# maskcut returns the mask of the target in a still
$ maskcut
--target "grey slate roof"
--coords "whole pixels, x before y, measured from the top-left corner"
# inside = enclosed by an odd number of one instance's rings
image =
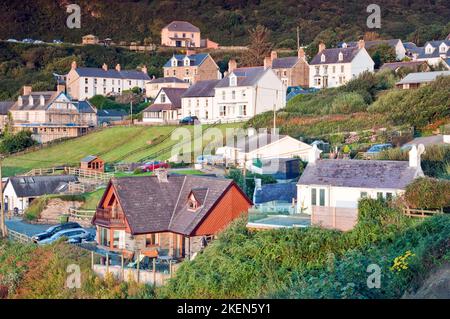
[[[297,56],[293,56],[291,57],[287,57],[274,59],[272,62],[272,69],[284,69],[291,68],[296,65],[299,59]]]
[[[396,70],[401,67],[410,68],[415,68],[421,65],[425,65],[427,63],[424,61],[407,61],[403,62],[399,62],[385,63],[381,66],[380,70],[385,69],[390,69],[395,71]]]
[[[370,160],[319,160],[314,164],[308,164],[300,178],[297,185],[328,185],[340,187],[373,188],[403,189],[410,183],[411,183],[418,173],[416,168],[409,167],[409,161],[392,161]]]
[[[250,136],[246,136],[237,140],[236,147],[242,151],[247,153],[255,150],[262,147],[278,141],[287,136],[285,135],[279,135],[267,133],[260,133]]]
[[[0,115],[7,115],[9,111],[14,104],[16,102],[12,101],[0,101]]]
[[[32,92],[31,95],[33,98],[33,105],[29,105],[29,99],[30,95],[21,95],[22,101],[24,103],[20,107],[17,101],[11,108],[11,110],[45,110],[52,101],[58,96],[58,92],[56,91],[47,91],[43,92]],[[40,105],[40,96],[44,96],[44,105]]]
[[[236,75],[237,79],[237,86],[252,86],[257,83],[258,80],[264,75],[266,71],[262,65],[258,67],[247,67],[239,68],[235,69],[232,73],[220,80],[216,87],[220,88],[221,87],[230,87],[230,82],[229,78],[232,74]]]
[[[391,47],[395,48],[399,41],[402,41],[399,39],[390,39],[386,40],[379,40],[365,41],[365,48],[368,49],[372,47],[377,46],[382,44],[386,44]],[[351,47],[356,47],[358,46],[358,42],[353,42],[348,42],[347,45]]]
[[[184,92],[186,92],[187,88],[162,88],[158,94],[158,95],[162,93],[163,91],[167,96],[167,97],[170,101],[170,103],[160,104],[152,104],[144,110],[144,112],[149,111],[155,112],[163,110],[171,110],[180,109],[181,107],[181,98]]]
[[[175,77],[162,77],[164,78],[159,78],[153,79],[147,83],[157,84],[158,83],[185,83],[184,81]]]
[[[221,81],[219,80],[208,80],[204,81],[199,81],[194,84],[187,89],[182,96],[182,98],[189,97],[213,97],[215,92],[214,87],[215,89],[216,85]]]
[[[76,70],[79,76],[84,77],[110,78],[117,79],[121,79],[144,80],[150,80],[151,78],[145,73],[140,71],[134,70],[126,70],[118,71],[115,69],[111,69],[105,70],[102,68],[98,68],[78,67]]]
[[[276,184],[268,184],[262,185],[261,189],[255,189],[254,204],[260,204],[274,201],[291,202],[293,198],[297,199],[297,190],[296,183],[278,183]]]
[[[334,48],[326,49],[320,52],[311,60],[310,65],[315,65],[335,63],[347,63],[351,62],[358,53],[360,49],[357,47],[348,47],[346,48]],[[339,53],[342,52],[343,56],[343,60],[339,62]],[[320,60],[323,53],[325,56],[325,61],[323,62]]]
[[[110,181],[117,193],[119,201],[131,229],[132,234],[140,234],[165,231],[170,231],[182,234],[189,235],[194,231],[226,191],[235,183],[231,180],[199,176],[168,175],[168,182],[160,182],[156,176],[114,178]],[[191,192],[200,197],[202,206],[196,212],[188,211],[188,199]]]
[[[190,61],[190,66],[198,66],[202,64],[205,59],[210,55],[206,53],[200,53],[198,54],[193,54],[188,56],[188,57]],[[175,55],[165,63],[164,67],[172,67],[171,62],[171,61],[174,56],[177,60],[177,66],[183,66],[183,59],[187,56],[185,55]]]
[[[103,110],[98,110],[97,115],[99,117],[123,117],[128,115],[128,114],[125,110],[121,109],[101,109]]]
[[[48,176],[17,176],[9,178],[8,183],[11,183],[18,197],[36,197],[48,194],[57,194],[61,192],[66,189],[69,182],[75,182],[79,180],[76,176],[68,175],[50,175]]]
[[[87,156],[81,159],[80,162],[83,162],[88,163],[92,161],[93,160],[97,159],[98,157],[94,155],[90,155],[88,156]]]
[[[188,32],[200,32],[200,29],[197,27],[186,21],[172,21],[172,22],[168,24],[165,28],[168,28],[169,31]]]
[[[402,84],[421,83],[425,83],[433,81],[439,76],[450,76],[450,71],[435,71],[433,72],[422,72],[410,73],[400,81],[396,83],[398,84]]]
[[[97,112],[95,107],[91,105],[89,101],[85,100],[83,101],[72,101],[73,104],[77,107],[79,112],[82,113],[95,113]]]

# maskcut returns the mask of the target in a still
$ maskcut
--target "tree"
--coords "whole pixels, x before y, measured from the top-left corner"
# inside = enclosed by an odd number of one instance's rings
[[[4,138],[0,144],[0,153],[6,154],[18,152],[23,150],[37,143],[32,139],[32,132],[28,130],[24,130],[26,131],[21,131],[15,134],[7,133]]]
[[[384,43],[370,48],[369,49],[368,51],[375,63],[375,69],[377,69],[382,65],[385,63],[390,62],[395,62],[396,60],[396,54],[395,49],[391,47],[387,44]]]
[[[269,41],[270,37],[270,31],[265,27],[261,25],[258,25],[254,28],[249,30],[249,35],[250,43],[246,52],[243,58],[243,63],[247,66],[254,66],[261,65],[265,57],[270,55],[270,53],[273,47],[272,43]]]

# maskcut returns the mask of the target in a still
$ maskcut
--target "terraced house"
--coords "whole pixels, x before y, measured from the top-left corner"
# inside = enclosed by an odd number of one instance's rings
[[[109,69],[107,65],[103,64],[102,68],[98,68],[78,67],[76,62],[74,60],[72,63],[71,69],[66,76],[66,82],[67,92],[74,100],[83,100],[88,99],[96,95],[120,95],[123,91],[132,89],[137,87],[144,91],[145,85],[150,79],[147,73],[147,68],[144,66],[141,71],[133,70],[122,70],[120,64],[116,65],[115,69]]]
[[[309,87],[309,65],[306,59],[304,50],[301,47],[298,51],[297,56],[285,57],[279,58],[276,51],[272,51],[270,57],[266,57],[264,61],[264,67],[271,67],[286,87],[294,86]]]
[[[232,180],[198,176],[167,175],[167,170],[156,170],[156,176],[113,178],[107,187],[94,216],[93,223],[97,229],[97,240],[99,245],[109,250],[121,252],[128,256],[138,251],[142,254],[149,257],[169,256],[175,258],[191,258],[232,221],[247,211],[253,204]]]
[[[33,138],[40,143],[46,143],[56,139],[76,137],[81,136],[97,125],[97,110],[87,101],[79,101],[73,100],[66,94],[64,85],[57,85],[57,91],[33,92],[31,86],[25,86],[21,95],[10,109],[14,131],[30,130],[33,134]]]
[[[197,54],[189,50],[185,55],[174,55],[171,59],[167,61],[163,68],[164,70],[164,77],[175,77],[183,81],[192,84],[204,80],[213,80],[222,78],[218,66],[210,55],[202,53],[201,54]]]
[[[360,40],[357,47],[336,48],[326,49],[325,44],[321,43],[319,45],[319,50],[316,56],[310,61],[309,80],[310,87],[319,88],[337,87],[343,85],[360,74],[367,71],[372,72],[374,71],[374,62],[366,50],[364,40]]]

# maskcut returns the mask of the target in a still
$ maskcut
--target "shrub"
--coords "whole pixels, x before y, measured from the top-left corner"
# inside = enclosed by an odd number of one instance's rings
[[[28,130],[24,130],[19,132],[15,134],[11,133],[6,134],[4,138],[0,144],[0,152],[5,154],[18,152],[23,150],[36,144],[36,142],[32,138],[32,132]]]
[[[450,181],[431,178],[419,178],[407,186],[405,193],[405,199],[409,206],[413,208],[426,209],[439,209],[447,207],[450,207]]]
[[[331,107],[331,112],[334,114],[341,114],[339,113],[345,114],[363,111],[365,111],[367,106],[362,96],[357,93],[351,92],[349,93],[345,93],[336,97],[333,101]]]

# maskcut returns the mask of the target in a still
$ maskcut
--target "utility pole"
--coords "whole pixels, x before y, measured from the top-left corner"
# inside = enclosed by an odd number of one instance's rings
[[[133,101],[131,100],[130,104],[131,118],[131,125],[133,125],[133,121],[134,123],[133,118]]]
[[[1,234],[4,239],[7,235],[7,232],[5,222],[5,209],[3,191],[2,172],[2,166],[3,156],[0,156],[0,189],[1,205],[0,212],[1,210],[0,219],[0,224]]]
[[[297,26],[297,52],[300,48],[300,37],[299,30],[299,26]]]

